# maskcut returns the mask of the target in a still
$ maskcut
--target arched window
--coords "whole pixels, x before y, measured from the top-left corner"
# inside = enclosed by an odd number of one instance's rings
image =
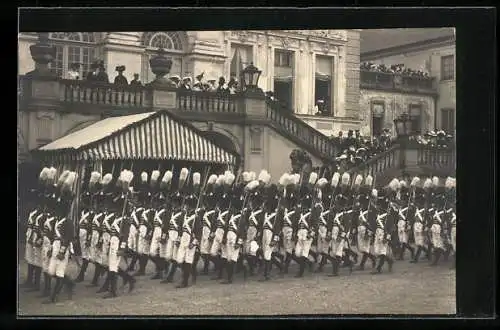
[[[168,31],[166,32],[147,32],[142,35],[141,42],[142,46],[144,46],[146,50],[142,60],[142,67],[141,80],[146,83],[151,82],[155,76],[152,72],[149,65],[149,59],[154,56],[156,51],[161,48],[165,50],[166,56],[172,60],[172,67],[169,76],[173,75],[177,75],[181,76],[187,73],[183,71],[183,55],[185,51],[185,43],[186,37],[184,32],[176,32]]]
[[[90,71],[90,65],[98,55],[97,52],[96,42],[98,37],[97,33],[77,32],[66,33],[64,32],[55,32],[50,34],[50,38],[56,48],[56,57],[51,64],[51,68],[55,71],[58,76],[66,78],[69,68],[72,63],[80,63],[79,73],[81,78]]]

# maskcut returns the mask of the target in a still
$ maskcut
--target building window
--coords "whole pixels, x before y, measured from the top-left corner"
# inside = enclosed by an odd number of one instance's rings
[[[71,64],[76,63],[80,64],[79,72],[81,77],[84,77],[90,70],[90,65],[98,55],[98,50],[96,44],[98,37],[98,33],[76,32],[67,33],[59,32],[49,34],[56,49],[56,56],[54,60],[50,65],[51,69],[60,77],[66,78]]]
[[[441,129],[445,131],[447,133],[452,133],[454,130],[454,109],[450,109],[446,108],[447,109],[441,109]]]
[[[230,77],[235,77],[238,81],[240,79],[241,73],[245,67],[247,67],[253,60],[252,47],[250,46],[234,44],[231,44],[231,52],[230,73]]]
[[[275,50],[275,67],[285,67],[289,68],[292,67],[292,63],[293,53],[289,51],[279,50]]]
[[[146,83],[153,81],[155,76],[151,70],[149,63],[150,59],[155,56],[157,51],[161,48],[166,51],[166,57],[172,61],[172,65],[169,76],[176,75],[182,76],[187,73],[182,70],[184,69],[183,62],[183,58],[185,50],[185,36],[180,32],[174,32],[171,31],[167,32],[147,32],[142,35],[141,44],[147,49],[143,56],[142,61],[141,80]]]
[[[259,128],[250,128],[250,148],[252,153],[260,153],[262,150],[262,130]]]
[[[441,80],[452,80],[454,79],[455,71],[454,73],[455,66],[454,59],[454,55],[448,55],[450,56],[445,56],[441,57]]]
[[[409,107],[409,114],[411,122],[411,127],[410,129],[411,135],[417,134],[421,134],[422,110],[422,106],[418,104],[410,104]]]
[[[317,55],[316,58],[315,85],[315,107],[316,105],[319,111],[314,114],[324,116],[333,116],[333,99],[332,95],[333,83],[333,76],[334,72],[333,63],[333,57],[325,56],[321,56]]]
[[[371,106],[372,124],[372,135],[375,136],[380,136],[382,133],[384,124],[385,110],[385,106],[384,102],[378,101],[376,102],[372,102]]]

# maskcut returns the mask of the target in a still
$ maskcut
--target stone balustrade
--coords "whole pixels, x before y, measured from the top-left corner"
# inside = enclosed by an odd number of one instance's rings
[[[367,89],[372,89],[406,93],[425,94],[430,94],[432,95],[437,94],[437,88],[436,79],[417,76],[408,76],[396,73],[389,73],[373,71],[368,71],[360,70],[360,88]]]

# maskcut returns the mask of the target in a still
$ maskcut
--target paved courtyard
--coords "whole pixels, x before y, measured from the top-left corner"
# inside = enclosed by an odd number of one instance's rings
[[[176,289],[174,284],[160,284],[158,280],[149,280],[150,275],[138,278],[136,289],[131,293],[122,292],[119,298],[109,300],[101,298],[103,294],[95,294],[96,289],[90,289],[85,286],[90,280],[93,273],[93,267],[89,266],[85,282],[77,285],[73,299],[68,301],[66,293],[62,292],[58,303],[49,305],[41,304],[42,299],[37,297],[38,293],[28,293],[19,288],[18,313],[23,316],[59,315],[63,316],[84,315],[275,315],[310,314],[454,314],[456,310],[455,304],[455,271],[449,269],[449,263],[443,263],[437,267],[431,267],[425,262],[418,264],[411,264],[407,261],[396,261],[393,272],[379,275],[371,275],[369,269],[362,272],[354,272],[350,277],[344,268],[340,277],[334,278],[321,274],[313,274],[306,272],[306,276],[300,280],[293,277],[297,265],[291,266],[291,273],[282,279],[276,274],[271,282],[260,282],[253,277],[244,282],[241,274],[237,274],[233,285],[222,285],[206,276],[199,276],[197,284],[186,289]],[[21,260],[20,271],[21,282],[25,278],[26,264]],[[154,273],[151,264],[148,273]],[[71,271],[76,274],[76,266]]]

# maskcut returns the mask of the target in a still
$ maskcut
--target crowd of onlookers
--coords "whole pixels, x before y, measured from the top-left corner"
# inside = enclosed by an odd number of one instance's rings
[[[376,72],[396,74],[400,74],[404,76],[408,76],[426,78],[431,78],[428,73],[422,70],[416,70],[407,68],[402,64],[387,66],[384,64],[375,64],[370,62],[360,63],[360,71],[371,71]]]

